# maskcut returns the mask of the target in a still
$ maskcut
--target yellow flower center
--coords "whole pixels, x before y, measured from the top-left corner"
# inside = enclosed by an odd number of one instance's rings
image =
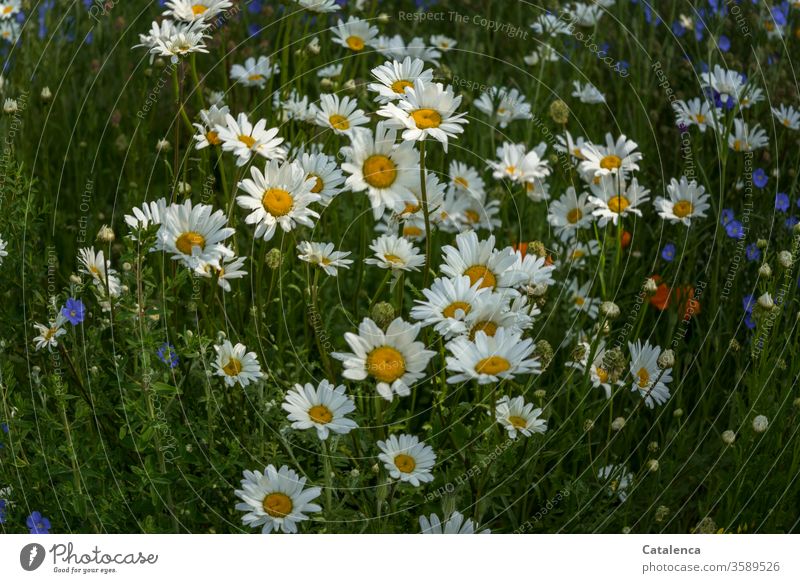
[[[391,383],[400,378],[405,374],[406,370],[405,360],[402,354],[395,348],[388,346],[381,346],[372,350],[368,355],[366,364],[367,372],[380,382]]]
[[[333,418],[333,414],[326,406],[322,405],[317,405],[308,410],[308,414],[311,420],[316,423],[323,424],[327,424],[331,422]]]
[[[734,142],[734,150],[738,152],[739,150],[740,152],[743,148],[743,143],[741,140],[737,139]]]
[[[230,358],[228,362],[222,369],[228,376],[237,376],[242,370],[242,364],[238,359],[234,358]]]
[[[395,181],[397,177],[397,166],[390,158],[384,155],[377,154],[369,157],[365,160],[362,169],[365,181],[374,188],[383,189],[390,187]]]
[[[3,14],[10,14],[13,10],[14,9],[13,6],[9,5],[3,8]]]
[[[438,128],[442,123],[441,115],[435,110],[427,108],[424,108],[413,111],[410,115],[415,122],[418,129],[425,129]]]
[[[222,142],[217,132],[213,130],[209,130],[206,135],[206,138],[209,144],[214,145],[218,145]]]
[[[265,512],[270,516],[274,518],[283,518],[289,515],[293,508],[293,504],[291,498],[284,493],[276,492],[267,495],[262,502],[262,506]]]
[[[483,331],[486,335],[490,337],[494,337],[497,331],[498,326],[495,322],[489,321],[483,321],[474,325],[471,329],[469,333],[469,339],[473,342],[478,332]]]
[[[525,429],[527,426],[527,421],[523,417],[517,416],[509,416],[508,419],[509,423],[516,429]]]
[[[466,210],[464,214],[468,222],[472,224],[478,223],[480,221],[480,217],[479,213],[474,210]]]
[[[621,167],[622,161],[618,156],[614,155],[607,155],[601,159],[599,164],[601,168],[608,170],[613,170],[617,169]]]
[[[691,202],[687,200],[680,200],[673,205],[673,213],[679,218],[683,218],[692,214],[693,210],[693,206]]]
[[[601,383],[605,383],[607,382],[609,377],[609,373],[604,369],[603,368],[598,366],[599,367],[595,367],[595,373],[597,374],[598,378]]]
[[[644,367],[639,369],[637,374],[638,378],[638,384],[640,388],[644,389],[650,386],[650,375],[648,370]]]
[[[510,165],[505,168],[507,174],[512,175],[516,173],[516,166],[514,165]]]
[[[309,174],[307,179],[315,178],[315,184],[310,191],[313,193],[318,193],[322,191],[324,187],[324,183],[322,179],[317,175],[313,174]]]
[[[475,367],[475,371],[480,374],[492,375],[493,376],[509,370],[511,366],[508,360],[499,356],[493,356],[480,360]]]
[[[575,224],[583,217],[582,211],[578,208],[574,208],[568,212],[566,216],[567,220],[570,224]]]
[[[466,189],[469,189],[469,182],[464,178],[459,176],[454,179],[454,181],[456,184],[461,186]]]
[[[413,87],[413,83],[406,80],[398,80],[391,84],[391,89],[397,94],[404,94],[406,87]]]
[[[177,249],[182,253],[186,255],[191,255],[193,247],[200,247],[201,249],[205,247],[205,238],[201,234],[194,231],[188,231],[181,234],[177,239],[175,244]]]
[[[262,205],[272,216],[277,217],[283,216],[287,214],[292,210],[294,202],[292,196],[285,190],[278,188],[269,188],[262,197]]]
[[[403,233],[403,237],[414,238],[420,237],[423,233],[422,230],[418,227],[411,225],[407,225],[409,226],[404,226]]]
[[[248,135],[246,135],[242,134],[238,136],[238,140],[243,143],[249,148],[253,148],[253,147],[256,143],[255,139]]]
[[[706,119],[706,117],[702,114],[698,114],[694,116],[698,124],[702,124],[705,123]]]
[[[200,15],[206,12],[208,8],[205,6],[201,4],[196,4],[192,6],[192,11],[195,16]]]
[[[403,473],[407,474],[413,472],[416,466],[416,463],[413,457],[405,454],[398,454],[394,459],[394,463],[398,470]]]
[[[356,51],[360,51],[364,49],[365,45],[364,40],[360,37],[354,35],[350,35],[346,40],[346,42],[350,49]]]
[[[478,281],[482,281],[478,288],[495,288],[497,283],[495,275],[484,265],[474,265],[465,270],[464,275],[467,275],[470,279],[471,285],[475,285]]]
[[[412,214],[418,212],[422,206],[418,203],[406,203],[405,208],[404,206],[403,214]]]
[[[791,123],[789,119],[788,118],[784,118],[782,122],[784,126],[789,127]]]
[[[389,263],[393,265],[401,266],[405,265],[405,261],[400,257],[394,254],[384,254],[384,260]]]
[[[615,213],[620,214],[626,210],[630,206],[630,202],[625,196],[621,194],[611,198],[608,202],[608,209]]]
[[[346,117],[339,114],[334,114],[329,117],[329,122],[333,128],[342,131],[347,131],[350,127],[350,122]]]
[[[248,80],[253,82],[258,81],[264,79],[264,76],[260,74],[252,74],[248,76]]]
[[[572,252],[571,256],[571,260],[575,261],[576,260],[583,258],[585,254],[582,250],[578,249],[577,249]]]
[[[573,156],[579,159],[583,159],[584,157],[581,149],[577,147],[574,147],[572,151]]]
[[[443,317],[451,318],[455,318],[456,312],[459,310],[463,311],[464,315],[468,314],[471,309],[471,305],[465,302],[457,301],[452,303],[442,310]]]
[[[580,296],[575,296],[574,298],[574,302],[576,306],[580,307],[584,306],[586,301],[584,297]]]

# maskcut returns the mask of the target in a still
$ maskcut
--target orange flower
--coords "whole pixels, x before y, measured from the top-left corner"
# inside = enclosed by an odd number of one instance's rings
[[[623,230],[621,237],[621,245],[623,249],[625,249],[629,247],[632,239],[632,236],[630,232]]]
[[[672,305],[677,305],[679,314],[681,313],[683,319],[688,319],[701,313],[701,305],[699,300],[694,297],[695,288],[691,285],[684,285],[673,288],[663,282],[660,276],[656,275],[652,276],[658,286],[656,292],[650,299],[650,303],[659,310],[664,311]]]

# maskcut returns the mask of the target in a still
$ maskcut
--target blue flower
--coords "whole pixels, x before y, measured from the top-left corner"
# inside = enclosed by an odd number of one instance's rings
[[[755,305],[755,299],[754,295],[750,294],[743,297],[743,308],[746,313],[751,313]]]
[[[744,235],[744,230],[743,226],[740,222],[735,220],[731,220],[731,221],[727,223],[725,227],[727,235],[731,238],[736,239],[742,238]]]
[[[85,307],[81,299],[69,298],[61,311],[62,315],[73,325],[77,325],[83,322],[85,318]]]
[[[746,248],[746,256],[749,261],[759,261],[761,258],[761,251],[758,247],[756,243],[750,243]]]
[[[754,319],[753,321],[752,315],[751,313],[747,313],[744,318],[744,322],[747,328],[753,330],[756,326]]]
[[[6,507],[7,503],[5,499],[0,499],[0,524],[4,524],[6,521]]]
[[[676,251],[676,246],[672,243],[667,243],[664,247],[662,251],[661,256],[665,261],[671,262],[675,257]]]
[[[734,218],[734,211],[731,209],[723,209],[721,213],[721,224],[724,226],[731,222]]]
[[[26,524],[29,529],[30,534],[49,534],[49,529],[51,528],[51,524],[48,518],[42,516],[40,512],[34,511],[26,518]]]
[[[728,52],[731,47],[730,39],[724,35],[720,35],[718,42],[718,46],[722,52]]]
[[[785,225],[787,229],[793,229],[795,225],[797,225],[799,221],[798,220],[797,216],[792,215],[785,220]]]
[[[767,184],[769,179],[765,172],[761,167],[755,170],[752,176],[755,186],[762,190]]]
[[[178,366],[179,362],[178,356],[175,352],[174,346],[165,342],[157,349],[157,355],[161,361],[172,369]]]
[[[789,198],[786,193],[777,193],[775,199],[775,209],[783,212],[787,212],[790,204]]]

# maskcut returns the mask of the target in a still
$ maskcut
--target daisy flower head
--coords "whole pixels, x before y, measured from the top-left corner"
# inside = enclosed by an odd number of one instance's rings
[[[211,37],[205,33],[208,24],[203,20],[197,20],[189,24],[179,23],[169,30],[168,36],[164,36],[153,39],[154,43],[150,51],[153,56],[170,57],[171,63],[177,63],[181,58],[193,53],[208,53],[204,40]]]
[[[273,95],[273,108],[281,112],[281,119],[284,121],[295,120],[299,122],[310,123],[314,123],[316,119],[316,108],[310,104],[309,96],[304,96],[299,94],[296,89],[292,89],[284,98],[278,90]]]
[[[505,379],[513,379],[516,375],[539,374],[541,370],[539,360],[532,355],[534,348],[533,339],[522,339],[521,333],[499,328],[493,336],[489,336],[483,331],[479,331],[472,342],[468,337],[460,336],[450,341],[446,347],[452,355],[446,357],[447,370],[454,373],[446,379],[450,384],[475,380],[480,384],[498,383]]]
[[[208,110],[201,110],[199,115],[202,123],[196,123],[192,125],[199,131],[193,138],[196,142],[195,147],[198,150],[206,148],[210,146],[217,146],[222,143],[216,126],[222,125],[226,125],[229,112],[228,106],[219,107],[216,105],[211,105]]]
[[[728,142],[730,149],[736,152],[747,152],[763,148],[769,145],[769,139],[765,130],[758,123],[751,127],[741,119],[737,118],[734,121],[734,126],[733,130],[728,136]]]
[[[478,283],[473,284],[467,275],[455,278],[436,278],[429,289],[421,290],[426,300],[415,300],[417,305],[413,307],[410,314],[412,318],[421,322],[422,326],[434,326],[435,331],[447,339],[455,335],[466,333],[468,329],[465,321],[468,315],[479,303],[484,296],[491,293],[487,288],[480,288]]]
[[[167,0],[164,15],[172,17],[175,20],[189,22],[201,21],[210,22],[217,15],[233,6],[229,0]]]
[[[593,221],[594,204],[588,201],[588,193],[577,194],[574,187],[570,186],[560,198],[555,200],[549,205],[547,218],[550,225],[554,228],[556,233],[563,242],[576,237],[579,230],[590,228]]]
[[[702,185],[698,185],[696,180],[688,181],[686,177],[682,176],[679,181],[673,178],[667,188],[668,198],[657,197],[653,203],[660,217],[673,223],[680,222],[689,227],[692,219],[706,217],[705,211],[710,207],[707,201],[709,197]]]
[[[571,95],[586,104],[601,104],[606,102],[606,98],[604,94],[598,90],[596,86],[589,82],[582,84],[576,79],[573,83],[574,90]]]
[[[565,131],[564,135],[560,135],[556,136],[556,144],[554,148],[556,151],[569,154],[574,161],[580,161],[585,159],[583,152],[584,147],[588,144],[585,138],[580,136],[576,140],[571,136],[570,132]]]
[[[261,527],[263,534],[282,531],[288,533],[296,533],[298,523],[308,519],[307,513],[321,512],[321,507],[311,502],[320,496],[322,488],[316,487],[305,489],[306,479],[284,465],[278,470],[271,464],[262,472],[245,470],[241,482],[241,490],[236,490],[235,495],[243,501],[236,504],[236,510],[247,512],[242,518],[244,525],[254,528]]]
[[[479,283],[479,288],[488,288],[494,290],[514,288],[526,279],[526,274],[513,269],[517,257],[511,248],[500,250],[495,249],[495,236],[491,234],[487,240],[480,241],[475,231],[467,231],[456,236],[456,247],[448,245],[442,248],[445,262],[439,269],[446,275],[452,278],[460,277],[465,275],[469,277],[472,284]]]
[[[519,248],[513,252],[516,257],[516,261],[513,267],[515,271],[525,274],[525,278],[517,285],[520,287],[534,287],[544,285],[554,285],[555,281],[552,276],[556,265],[548,264],[547,257],[538,255],[534,253],[524,253]]]
[[[460,513],[455,510],[443,524],[439,518],[435,513],[428,516],[420,516],[419,519],[421,534],[489,534],[492,532],[488,529],[482,530],[476,533],[476,525],[471,519],[467,519]]]
[[[383,463],[391,478],[409,483],[416,488],[422,483],[430,482],[434,479],[431,470],[435,464],[436,456],[431,447],[422,442],[415,436],[404,434],[396,435],[392,434],[386,441],[378,441],[378,446],[382,452],[377,456]]]
[[[649,190],[639,185],[637,178],[633,177],[628,185],[622,178],[617,179],[610,174],[599,179],[597,183],[593,182],[590,186],[592,194],[588,199],[594,206],[593,215],[598,218],[598,224],[601,228],[610,222],[617,226],[620,217],[632,215],[641,217],[642,213],[638,206],[649,200]]]
[[[116,297],[120,295],[121,291],[121,284],[115,270],[111,268],[110,260],[105,260],[103,250],[96,252],[93,247],[79,249],[78,259],[81,265],[80,271],[83,273],[92,277],[94,285],[105,295]]]
[[[199,276],[209,278],[216,274],[217,278],[217,283],[226,293],[231,291],[230,280],[243,278],[248,273],[242,269],[247,258],[245,257],[223,257],[219,268],[216,268],[209,264],[200,265],[195,269],[195,273]]]
[[[396,44],[394,48],[393,53],[398,60],[407,57],[414,59],[419,59],[425,62],[430,63],[438,67],[441,55],[441,51],[435,46],[427,44],[421,37],[415,37],[406,44],[401,42]]]
[[[37,351],[46,348],[50,351],[58,346],[58,338],[68,333],[64,327],[68,319],[63,314],[59,312],[55,319],[47,324],[34,323],[34,328],[40,333],[32,340]]]
[[[500,128],[505,129],[511,121],[525,119],[531,119],[531,107],[524,96],[515,88],[497,87],[492,87],[483,93],[474,104],[477,109],[487,115],[496,119]]]
[[[708,127],[715,128],[721,113],[717,108],[712,108],[712,104],[704,99],[698,98],[694,98],[687,101],[677,100],[671,104],[676,116],[676,125],[685,127],[696,126],[704,133]]]
[[[237,203],[241,208],[251,211],[245,219],[246,224],[256,224],[255,237],[262,237],[266,241],[271,240],[279,226],[284,232],[290,232],[298,225],[313,227],[313,219],[319,218],[319,214],[308,206],[320,200],[320,195],[311,191],[317,183],[314,178],[310,178],[298,162],[280,162],[272,159],[266,165],[263,173],[254,166],[250,168],[251,178],[242,180],[237,187],[247,194],[236,196]]]
[[[407,397],[410,393],[410,387],[425,376],[425,368],[435,353],[426,349],[423,343],[416,340],[421,326],[407,323],[400,318],[395,319],[384,332],[370,318],[365,318],[359,326],[359,334],[345,333],[345,339],[353,353],[332,353],[333,357],[343,362],[344,369],[343,376],[351,380],[361,381],[371,378],[376,384],[376,391],[386,400],[391,401],[394,394]]]
[[[430,38],[430,44],[438,49],[443,52],[451,51],[457,44],[456,40],[451,38],[444,35],[432,35]]]
[[[493,170],[493,177],[499,180],[508,179],[514,182],[522,183],[549,176],[551,172],[548,161],[544,159],[544,153],[546,149],[546,145],[542,143],[529,152],[524,144],[514,144],[507,142],[496,149],[497,161],[487,161],[488,166]]]
[[[486,194],[485,187],[485,183],[479,172],[473,167],[463,163],[453,160],[449,167],[450,189],[458,193],[464,193],[468,194],[480,202],[485,202]]]
[[[744,77],[739,73],[735,71],[726,69],[717,64],[712,71],[705,72],[701,74],[701,87],[710,89],[714,94],[719,96],[719,99],[723,105],[727,105],[729,101],[735,104],[739,99],[745,86]]]
[[[265,56],[260,56],[257,60],[253,57],[250,57],[245,60],[244,65],[236,64],[232,65],[230,72],[230,78],[235,82],[247,87],[257,87],[262,90],[270,78],[280,72],[280,68],[278,64],[272,64],[269,57]]]
[[[3,258],[8,256],[8,252],[6,251],[7,245],[7,243],[0,236],[0,265],[2,265],[3,259]]]
[[[490,337],[495,336],[498,330],[505,329],[507,333],[521,333],[532,325],[532,318],[522,310],[510,309],[510,301],[519,297],[508,293],[490,293],[480,297],[473,308],[465,317],[466,336],[470,341],[474,341],[480,331]]]
[[[637,162],[643,158],[642,154],[637,151],[638,145],[634,141],[627,139],[626,135],[620,135],[615,141],[611,133],[606,133],[606,146],[588,143],[580,150],[584,158],[579,166],[579,170],[582,174],[593,177],[619,174],[623,177],[627,177],[630,173],[639,169]]]
[[[345,416],[356,410],[353,400],[346,395],[344,384],[336,387],[325,379],[315,388],[310,382],[304,385],[298,384],[286,394],[282,407],[288,414],[288,418],[292,422],[292,428],[303,430],[312,428],[316,429],[317,437],[321,440],[326,440],[330,432],[338,434],[346,434],[357,427],[357,423]]]
[[[566,298],[572,311],[576,313],[584,313],[592,320],[596,319],[598,315],[600,302],[598,298],[590,297],[589,294],[591,291],[593,281],[590,280],[581,286],[576,279],[571,281],[567,289],[567,294]]]
[[[0,2],[0,19],[4,20],[9,19],[13,17],[20,12],[21,8],[21,0],[5,0],[2,2]]]
[[[233,257],[233,252],[222,243],[235,233],[235,229],[227,227],[227,218],[222,210],[213,211],[212,206],[203,204],[193,205],[190,199],[181,204],[173,204],[166,208],[157,236],[156,249],[170,253],[172,259],[180,261],[187,267],[193,270],[208,264],[219,270],[222,257]]]
[[[535,433],[545,433],[547,429],[547,422],[539,417],[542,412],[542,408],[534,408],[533,403],[526,403],[521,395],[511,400],[508,396],[504,396],[496,402],[495,416],[498,422],[508,433],[509,438],[515,439],[519,433],[528,438]]]
[[[383,269],[389,269],[395,271],[419,271],[419,267],[425,265],[425,258],[413,244],[405,238],[391,234],[380,236],[369,245],[376,257],[365,259],[366,263],[378,266]]]
[[[566,366],[576,369],[585,374],[587,366],[589,369],[589,375],[593,388],[603,388],[607,399],[611,398],[612,391],[612,387],[622,384],[621,380],[612,381],[609,373],[606,369],[604,364],[605,350],[605,343],[600,340],[593,358],[591,364],[589,364],[591,345],[587,342],[581,342],[573,354],[573,359],[567,362]]]
[[[632,482],[634,477],[632,473],[628,472],[626,466],[620,465],[607,465],[600,469],[598,473],[598,478],[604,482],[608,482],[607,489],[609,495],[612,496],[616,495],[622,503],[628,498],[627,490]]]
[[[15,19],[7,19],[0,21],[0,39],[1,39],[11,44],[15,44],[20,36],[21,30],[21,26]],[[154,58],[154,54],[151,58]]]
[[[334,158],[323,153],[304,153],[296,158],[296,160],[307,174],[307,178],[313,178],[315,183],[310,192],[320,195],[320,203],[322,207],[327,207],[336,195],[340,194],[345,178]]]
[[[320,14],[336,12],[342,8],[336,3],[336,0],[295,0],[299,6],[311,12],[321,13]]]
[[[781,104],[776,108],[772,108],[771,111],[780,124],[789,129],[796,130],[800,130],[800,111],[796,110],[793,106],[788,106]]]
[[[301,241],[297,246],[299,259],[321,268],[327,274],[331,276],[337,276],[339,268],[348,269],[353,260],[346,259],[351,253],[336,251],[333,243],[320,243],[305,241]]]
[[[244,387],[264,376],[255,352],[247,352],[246,346],[240,343],[233,345],[229,340],[225,340],[222,344],[214,346],[217,356],[213,364],[217,376],[223,377],[226,385],[231,387],[238,383]]]
[[[357,99],[346,96],[342,98],[335,94],[321,94],[320,99],[320,104],[316,109],[316,116],[315,121],[318,126],[332,129],[336,134],[352,136],[358,127],[369,123],[369,119],[362,110],[357,107]]]
[[[378,27],[371,26],[367,21],[351,16],[346,23],[340,19],[333,31],[333,42],[351,50],[355,52],[361,52],[368,46],[372,45],[378,34]]]
[[[388,61],[372,70],[372,76],[378,81],[369,84],[369,90],[377,93],[375,100],[380,103],[386,103],[404,98],[406,87],[413,87],[416,80],[421,79],[427,83],[431,83],[433,79],[433,71],[425,68],[425,63],[421,60],[407,57],[401,62],[396,60]]]
[[[650,345],[649,340],[642,344],[640,339],[634,344],[629,342],[629,350],[631,355],[630,372],[633,378],[632,392],[638,391],[649,408],[665,403],[670,397],[670,392],[667,384],[672,381],[671,368],[660,369],[658,361],[662,351],[660,347]]]
[[[216,126],[218,137],[222,142],[223,151],[231,152],[237,159],[236,166],[245,166],[254,153],[268,159],[277,159],[281,160],[285,158],[286,150],[279,145],[284,141],[282,137],[277,137],[278,132],[277,128],[266,129],[267,120],[261,119],[253,126],[246,113],[240,113],[236,119],[228,113],[225,117],[225,125],[220,124]]]
[[[349,174],[345,185],[355,192],[367,191],[375,220],[379,219],[387,209],[398,213],[409,203],[417,203],[410,189],[419,182],[418,156],[414,148],[413,142],[396,143],[397,131],[391,128],[384,122],[378,122],[374,133],[365,131],[355,134],[351,146],[341,149],[348,159],[341,168]]]
[[[452,87],[437,83],[426,82],[418,77],[412,87],[407,87],[404,97],[396,104],[389,102],[378,110],[378,115],[388,118],[388,124],[392,127],[404,130],[402,136],[405,141],[422,141],[430,137],[441,142],[446,153],[449,139],[455,137],[464,131],[463,124],[467,124],[466,113],[454,113],[461,103],[462,97],[454,95]]]

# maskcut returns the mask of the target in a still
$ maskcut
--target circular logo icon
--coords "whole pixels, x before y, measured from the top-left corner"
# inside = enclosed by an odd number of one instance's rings
[[[23,569],[27,571],[33,571],[39,568],[43,563],[46,554],[45,549],[41,544],[35,543],[30,543],[23,547],[20,553],[20,563]]]

